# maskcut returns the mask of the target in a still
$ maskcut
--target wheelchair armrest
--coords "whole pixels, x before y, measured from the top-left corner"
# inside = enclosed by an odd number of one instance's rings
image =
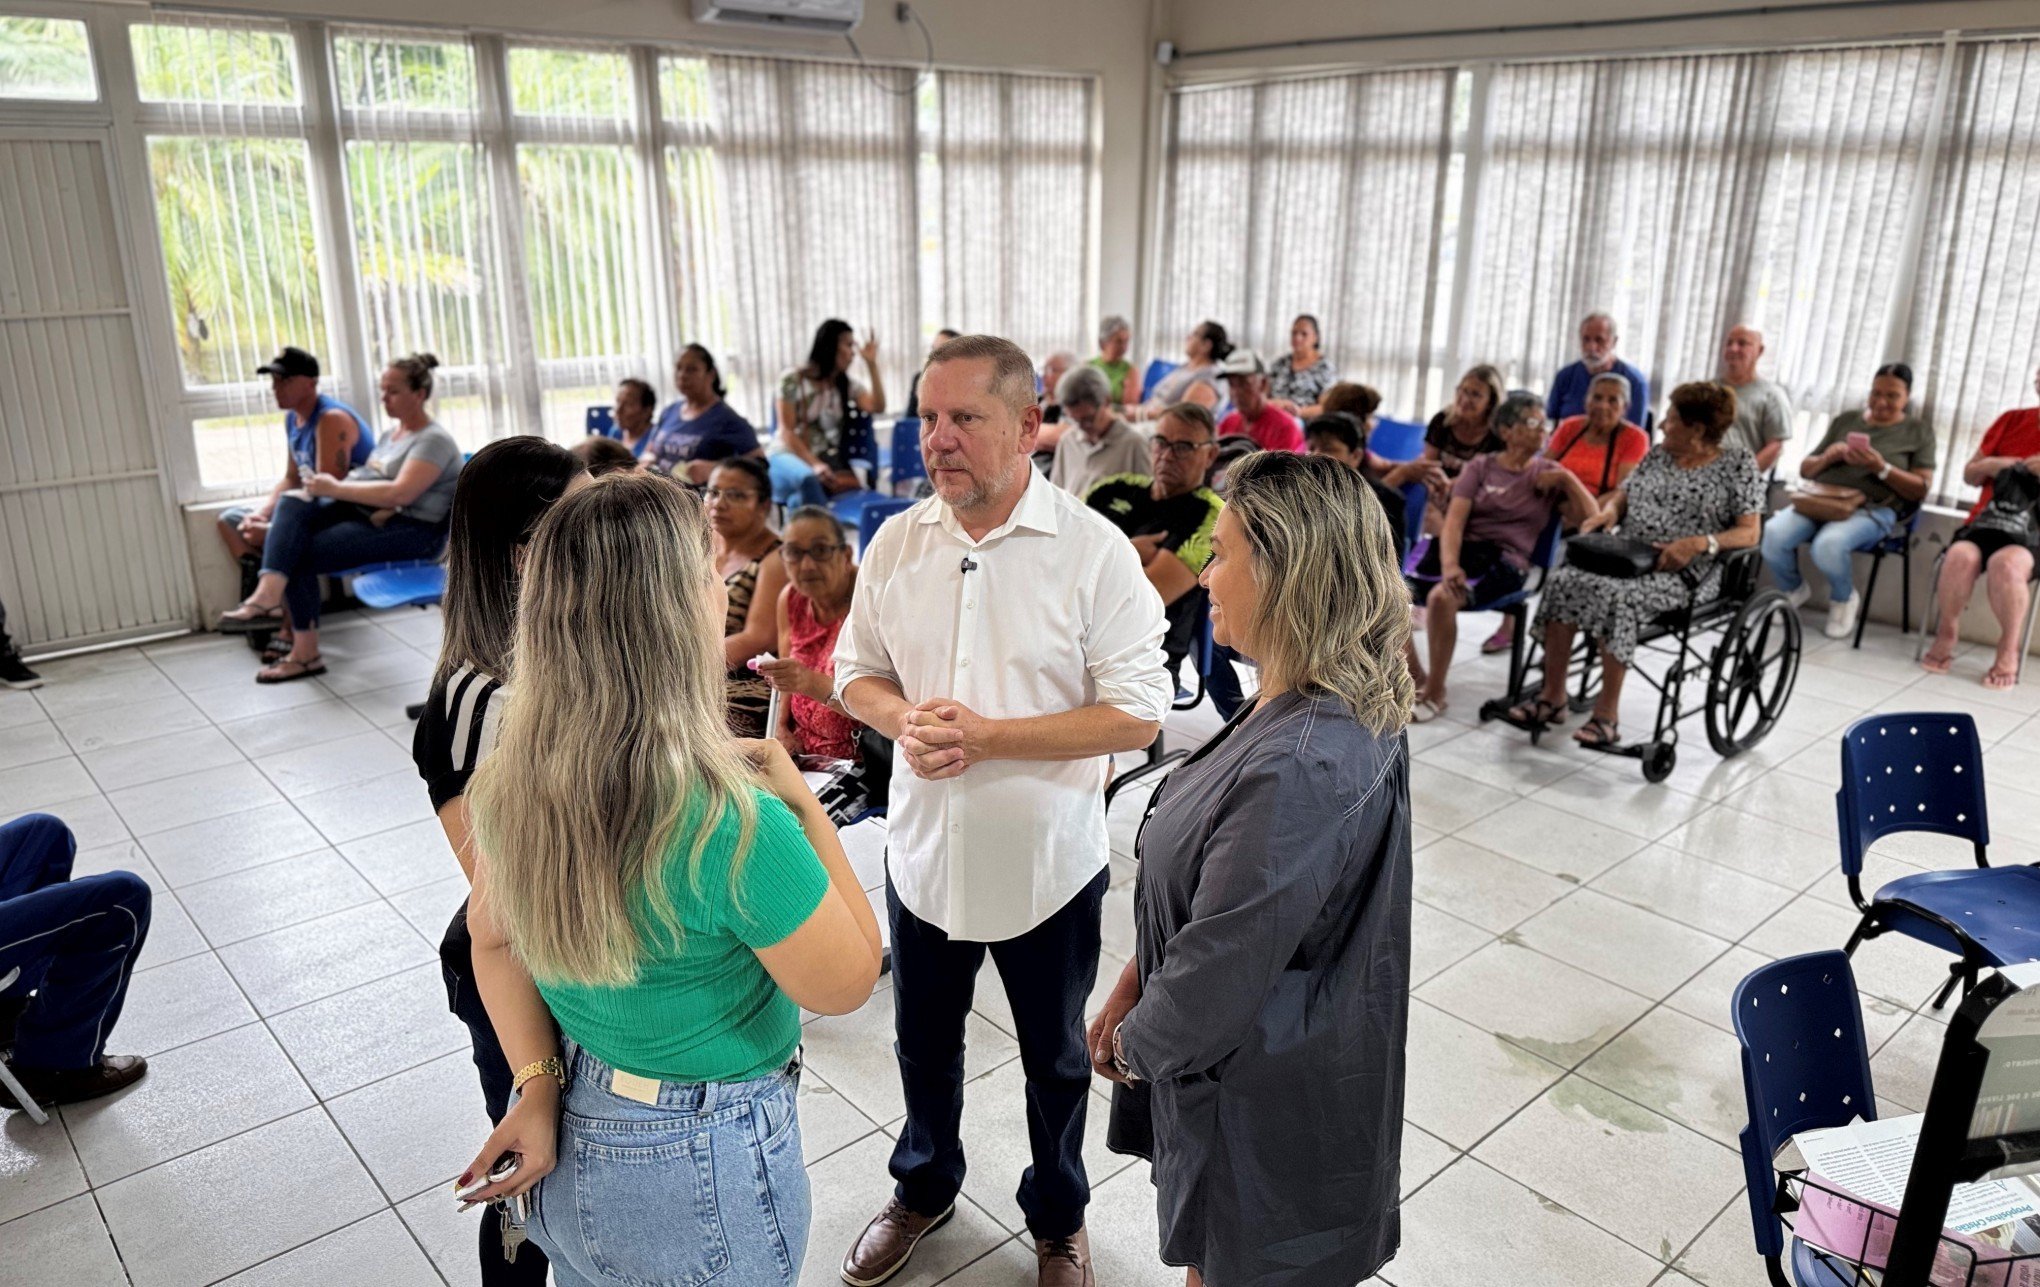
[[[1737,601],[1746,600],[1755,593],[1762,568],[1761,551],[1755,546],[1727,552],[1719,558],[1723,573],[1720,597]]]

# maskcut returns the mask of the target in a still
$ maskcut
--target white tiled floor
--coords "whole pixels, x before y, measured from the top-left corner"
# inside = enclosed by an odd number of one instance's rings
[[[239,641],[199,638],[48,664],[40,693],[0,695],[0,816],[46,808],[80,831],[80,873],[126,866],[157,888],[154,927],[113,1047],[151,1056],[150,1077],[122,1097],[69,1109],[45,1128],[0,1114],[0,1284],[417,1284],[473,1282],[473,1228],[445,1192],[486,1129],[462,1028],[446,1013],[434,946],[464,887],[409,763],[404,703],[418,698],[436,640],[436,616],[407,612],[335,619],[325,637],[334,672],[320,682],[258,689]],[[2000,847],[2040,843],[2040,684],[1992,695],[1975,683],[1988,658],[1966,649],[1948,680],[1914,670],[1909,643],[1876,626],[1859,653],[1810,634],[1802,679],[1781,728],[1751,755],[1719,762],[1695,728],[1671,782],[1647,787],[1633,765],[1472,722],[1481,699],[1501,688],[1502,659],[1477,657],[1470,628],[1448,719],[1411,730],[1417,855],[1402,1252],[1385,1273],[1395,1287],[1456,1287],[1503,1273],[1519,1285],[1759,1285],[1735,1144],[1743,1102],[1726,998],[1741,975],[1771,957],[1841,944],[1853,921],[1834,848],[1835,733],[1867,709],[1961,709],[1975,714],[1985,742]],[[888,1192],[885,1159],[903,1107],[890,1048],[891,996],[883,987],[859,1014],[809,1022],[802,1116],[816,1205],[805,1281],[830,1284],[843,1247]],[[1012,1192],[1027,1151],[1021,1075],[1003,1001],[988,966],[969,1036],[966,1138],[973,1164],[957,1221],[927,1244],[901,1283],[1025,1284],[1033,1274]],[[1865,947],[1856,961],[1883,1102],[1919,1105],[1939,1046],[1938,1020],[1922,1008],[1945,969],[1936,952],[1887,938]],[[1102,1284],[1180,1283],[1156,1261],[1153,1199],[1144,1168],[1103,1150],[1103,1112],[1092,1114],[1090,1225]],[[1102,988],[1131,948],[1131,841],[1141,802],[1118,806]],[[1914,841],[1880,848],[1873,879],[1950,859],[1950,850]],[[1172,718],[1170,744],[1192,744],[1216,726],[1208,707]],[[1634,684],[1627,726],[1647,727],[1651,693]]]

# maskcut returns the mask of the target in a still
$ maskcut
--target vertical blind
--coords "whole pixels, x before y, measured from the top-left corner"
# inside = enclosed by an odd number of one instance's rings
[[[778,374],[804,360],[817,324],[836,315],[879,338],[886,385],[901,391],[935,327],[959,323],[1012,335],[1034,352],[1081,345],[1092,328],[1092,196],[1099,186],[1093,78],[902,70],[749,56],[702,56],[652,48],[153,11],[110,25],[131,44],[156,225],[144,262],[162,281],[175,327],[179,418],[192,431],[198,472],[182,480],[180,500],[247,493],[284,468],[277,413],[256,367],[284,343],[319,354],[328,386],[373,419],[376,375],[392,357],[423,350],[440,357],[437,415],[470,447],[512,431],[578,438],[588,406],[608,403],[621,376],[645,377],[668,399],[674,350],[700,341],[720,358],[736,408],[764,426]],[[0,34],[0,98],[90,93],[91,56],[65,72],[74,27],[6,18]]]
[[[2040,365],[2040,158],[2040,40],[1978,44],[1962,48],[1958,87],[1951,109],[1951,128],[1937,165],[1923,268],[1909,319],[1910,349],[1923,369],[1919,389],[1942,432],[1943,464],[1938,476],[1944,493],[1952,491],[1956,473],[1973,452],[1975,439],[2003,409],[2032,403],[2035,368]]]
[[[1169,137],[1162,232],[1161,274],[1149,336],[1152,354],[1178,361],[1186,334],[1208,316],[1225,324],[1238,343],[1254,345],[1269,357],[1286,352],[1290,322],[1298,312],[1318,315],[1330,361],[1378,386],[1392,408],[1413,401],[1428,369],[1449,155],[1454,71],[1430,70],[1340,76],[1181,92],[1176,96]]]
[[[921,326],[917,251],[915,103],[906,77],[873,77],[857,66],[720,56],[709,60],[718,117],[717,146],[733,239],[732,305],[735,317],[729,363],[740,379],[770,396],[780,372],[805,360],[816,326],[834,316],[879,339],[883,375],[889,391],[904,391],[908,364],[918,355]],[[765,406],[758,405],[752,417],[763,427]]]
[[[1654,389],[1714,374],[1722,333],[1741,322],[1766,332],[1765,372],[1788,388],[1807,434],[1863,399],[1878,365],[1905,360],[1917,369],[1916,402],[1939,431],[1945,459],[1934,498],[1956,499],[1960,465],[1997,412],[2025,401],[2040,344],[2040,40],[1942,44],[1505,64],[1488,73],[1485,128],[1457,134],[1445,116],[1452,72],[1404,72],[1182,89],[1173,94],[1153,352],[1174,357],[1189,326],[1212,315],[1248,342],[1280,352],[1291,312],[1322,311],[1327,352],[1338,369],[1383,388],[1386,415],[1424,416],[1416,394],[1449,357],[1428,347],[1442,272],[1465,273],[1465,313],[1450,350],[1501,367],[1512,383],[1540,389],[1576,352],[1577,322],[1597,309],[1617,316],[1623,355],[1650,375]],[[1464,264],[1433,230],[1449,220],[1444,194],[1447,159],[1481,168]],[[1925,237],[1912,238],[1924,203]]]
[[[1038,357],[1059,348],[1075,348],[1093,330],[1092,305],[1088,297],[1092,168],[1089,164],[1093,89],[1088,79],[942,71],[938,74],[939,120],[934,161],[939,174],[941,294],[929,311],[957,331],[997,331]]]

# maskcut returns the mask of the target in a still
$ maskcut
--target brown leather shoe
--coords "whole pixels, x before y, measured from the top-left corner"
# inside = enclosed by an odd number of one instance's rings
[[[954,1205],[935,1216],[924,1216],[910,1210],[896,1198],[892,1198],[861,1234],[846,1257],[841,1272],[843,1281],[853,1287],[874,1287],[889,1280],[903,1268],[921,1239],[953,1218]]]
[[[1081,1227],[1066,1239],[1037,1239],[1038,1287],[1095,1287],[1087,1234]]]
[[[14,1065],[11,1070],[31,1097],[46,1107],[93,1099],[121,1090],[142,1078],[147,1070],[146,1060],[138,1056],[110,1055],[102,1058],[97,1064],[78,1069],[43,1069]],[[0,1086],[0,1107],[20,1108],[12,1094]]]

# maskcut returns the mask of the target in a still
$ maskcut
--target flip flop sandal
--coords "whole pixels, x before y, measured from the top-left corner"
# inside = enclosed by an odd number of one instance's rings
[[[1513,629],[1505,625],[1481,643],[1480,651],[1484,656],[1510,651],[1513,640]]]
[[[272,666],[286,658],[294,645],[293,639],[278,636],[271,639],[261,650],[260,659],[265,666]]]
[[[1985,688],[1994,691],[2009,691],[2019,683],[2019,676],[2016,670],[2008,671],[1993,665],[1987,672],[1981,682]]]
[[[1620,745],[1618,725],[1597,716],[1590,719],[1574,736],[1574,740],[1584,747],[1599,749],[1610,748]]]
[[[287,622],[287,612],[282,604],[273,608],[250,612],[244,615],[236,615],[241,609],[222,614],[214,624],[218,634],[237,635],[276,629]]]
[[[327,673],[321,657],[315,656],[307,661],[297,661],[287,657],[260,671],[255,678],[258,684],[279,684],[308,678]]]
[[[1507,721],[1520,727],[1563,725],[1569,717],[1570,709],[1565,701],[1551,702],[1540,698],[1508,710]]]

